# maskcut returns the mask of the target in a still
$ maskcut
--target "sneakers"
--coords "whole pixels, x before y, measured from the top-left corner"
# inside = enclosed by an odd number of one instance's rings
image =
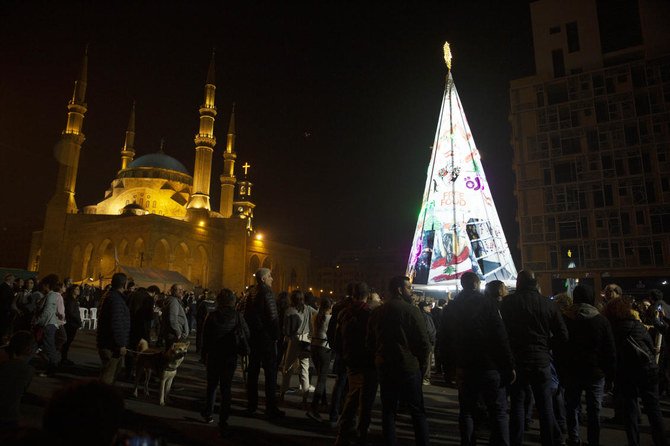
[[[214,420],[212,415],[207,415],[203,413],[201,413],[202,419],[203,417],[203,422],[207,424],[211,424]]]
[[[315,421],[320,423],[323,422],[323,419],[319,413],[313,410],[309,410],[306,414],[307,417]]]
[[[431,384],[430,380],[425,379],[424,378],[423,383],[424,386],[429,385]]]

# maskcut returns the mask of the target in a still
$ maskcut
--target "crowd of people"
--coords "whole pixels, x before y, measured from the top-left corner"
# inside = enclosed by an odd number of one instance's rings
[[[0,288],[0,331],[8,356],[0,365],[0,429],[19,425],[19,401],[35,373],[31,364],[42,364],[40,375],[50,376],[73,364],[67,353],[82,324],[80,308],[97,308],[97,346],[101,364],[99,382],[112,387],[119,378],[131,381],[136,373],[138,343],[145,342],[155,350],[169,351],[175,343],[186,342],[195,329],[196,350],[207,372],[201,414],[204,422],[212,424],[218,388],[220,392],[219,430],[223,438],[234,433],[227,422],[231,412],[232,382],[241,357],[246,387],[246,416],[254,417],[259,409],[259,375],[264,370],[265,417],[281,423],[287,395],[298,394],[309,420],[337,430],[336,445],[368,444],[372,410],[378,395],[381,403],[381,424],[384,444],[396,444],[395,420],[399,409],[411,415],[416,445],[431,442],[422,389],[438,375],[458,389],[460,444],[476,445],[477,423],[488,422],[491,445],[521,445],[535,406],[543,445],[581,445],[580,422],[585,419],[588,445],[600,445],[601,410],[605,394],[613,393],[615,420],[624,425],[629,445],[640,445],[638,399],[642,401],[655,446],[667,445],[659,399],[668,396],[668,344],[665,339],[670,323],[670,308],[657,289],[641,300],[624,295],[620,287],[611,283],[597,296],[589,285],[578,285],[568,293],[544,297],[531,271],[521,271],[510,294],[502,281],[491,281],[483,289],[477,274],[467,272],[460,277],[461,291],[448,299],[436,300],[415,294],[408,277],[393,277],[383,298],[362,282],[348,284],[345,296],[334,300],[298,290],[273,294],[271,270],[262,267],[255,274],[256,284],[239,295],[225,288],[214,298],[205,289],[197,296],[175,283],[165,295],[157,286],[138,288],[122,273],[115,274],[105,290],[63,282],[55,275],[21,281],[8,274]],[[329,395],[326,384],[331,373],[335,378]],[[291,386],[292,375],[298,375],[298,388]],[[582,394],[585,399],[585,418],[582,414]],[[36,349],[42,362],[34,361]]]

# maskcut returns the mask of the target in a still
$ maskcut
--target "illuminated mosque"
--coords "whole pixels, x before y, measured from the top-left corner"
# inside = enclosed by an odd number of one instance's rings
[[[86,111],[87,57],[85,53],[72,98],[68,104],[67,124],[54,150],[58,165],[56,188],[47,206],[44,229],[33,234],[27,268],[41,274],[56,273],[77,282],[84,281],[107,283],[114,272],[125,271],[142,287],[154,282],[163,288],[175,280],[215,290],[225,287],[237,292],[253,282],[252,274],[260,267],[272,268],[276,289],[292,289],[306,286],[310,254],[308,250],[264,239],[253,231],[252,222],[255,205],[252,200],[252,184],[247,178],[249,164],[244,163],[242,180],[235,177],[235,118],[233,105],[223,157],[224,167],[220,177],[221,197],[217,212],[210,203],[212,161],[216,144],[214,125],[216,116],[214,54],[210,62],[204,89],[204,101],[199,110],[199,130],[195,137],[195,159],[193,176],[180,161],[160,151],[135,157],[135,108],[133,104],[123,146],[120,152],[120,169],[100,203],[78,208],[75,196],[80,151],[85,139],[82,129]]]

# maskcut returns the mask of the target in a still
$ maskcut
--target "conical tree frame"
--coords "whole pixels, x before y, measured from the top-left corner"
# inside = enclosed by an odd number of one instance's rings
[[[407,273],[416,289],[458,290],[460,276],[467,271],[474,271],[484,283],[497,279],[510,284],[516,279],[517,272],[500,221],[477,149],[450,71],[447,78],[435,139],[432,150],[422,202],[408,262]]]

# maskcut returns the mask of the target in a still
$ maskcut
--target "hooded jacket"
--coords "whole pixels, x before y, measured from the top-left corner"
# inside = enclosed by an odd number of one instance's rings
[[[613,334],[609,321],[593,306],[585,303],[578,303],[567,308],[564,313],[564,319],[569,335],[568,341],[558,349],[559,354],[557,355],[559,371],[565,379],[572,380],[581,378],[598,379],[605,377],[611,381],[614,377],[616,366],[616,352]]]
[[[514,363],[506,329],[495,302],[477,291],[464,290],[448,305],[442,311],[442,319],[440,323],[440,340],[442,361],[459,368],[485,370],[498,370],[505,376],[510,376],[514,367]]]
[[[381,374],[412,374],[425,369],[430,347],[424,320],[418,307],[414,306],[399,296],[394,296],[372,312],[368,325],[367,345],[370,350],[375,352],[375,364]]]
[[[550,340],[553,336],[553,342],[559,345],[568,340],[568,332],[560,313],[550,300],[539,293],[535,287],[526,287],[515,290],[516,292],[507,296],[501,303],[500,310],[509,338],[517,369],[539,369],[549,367],[551,359],[550,352],[551,347]]]

